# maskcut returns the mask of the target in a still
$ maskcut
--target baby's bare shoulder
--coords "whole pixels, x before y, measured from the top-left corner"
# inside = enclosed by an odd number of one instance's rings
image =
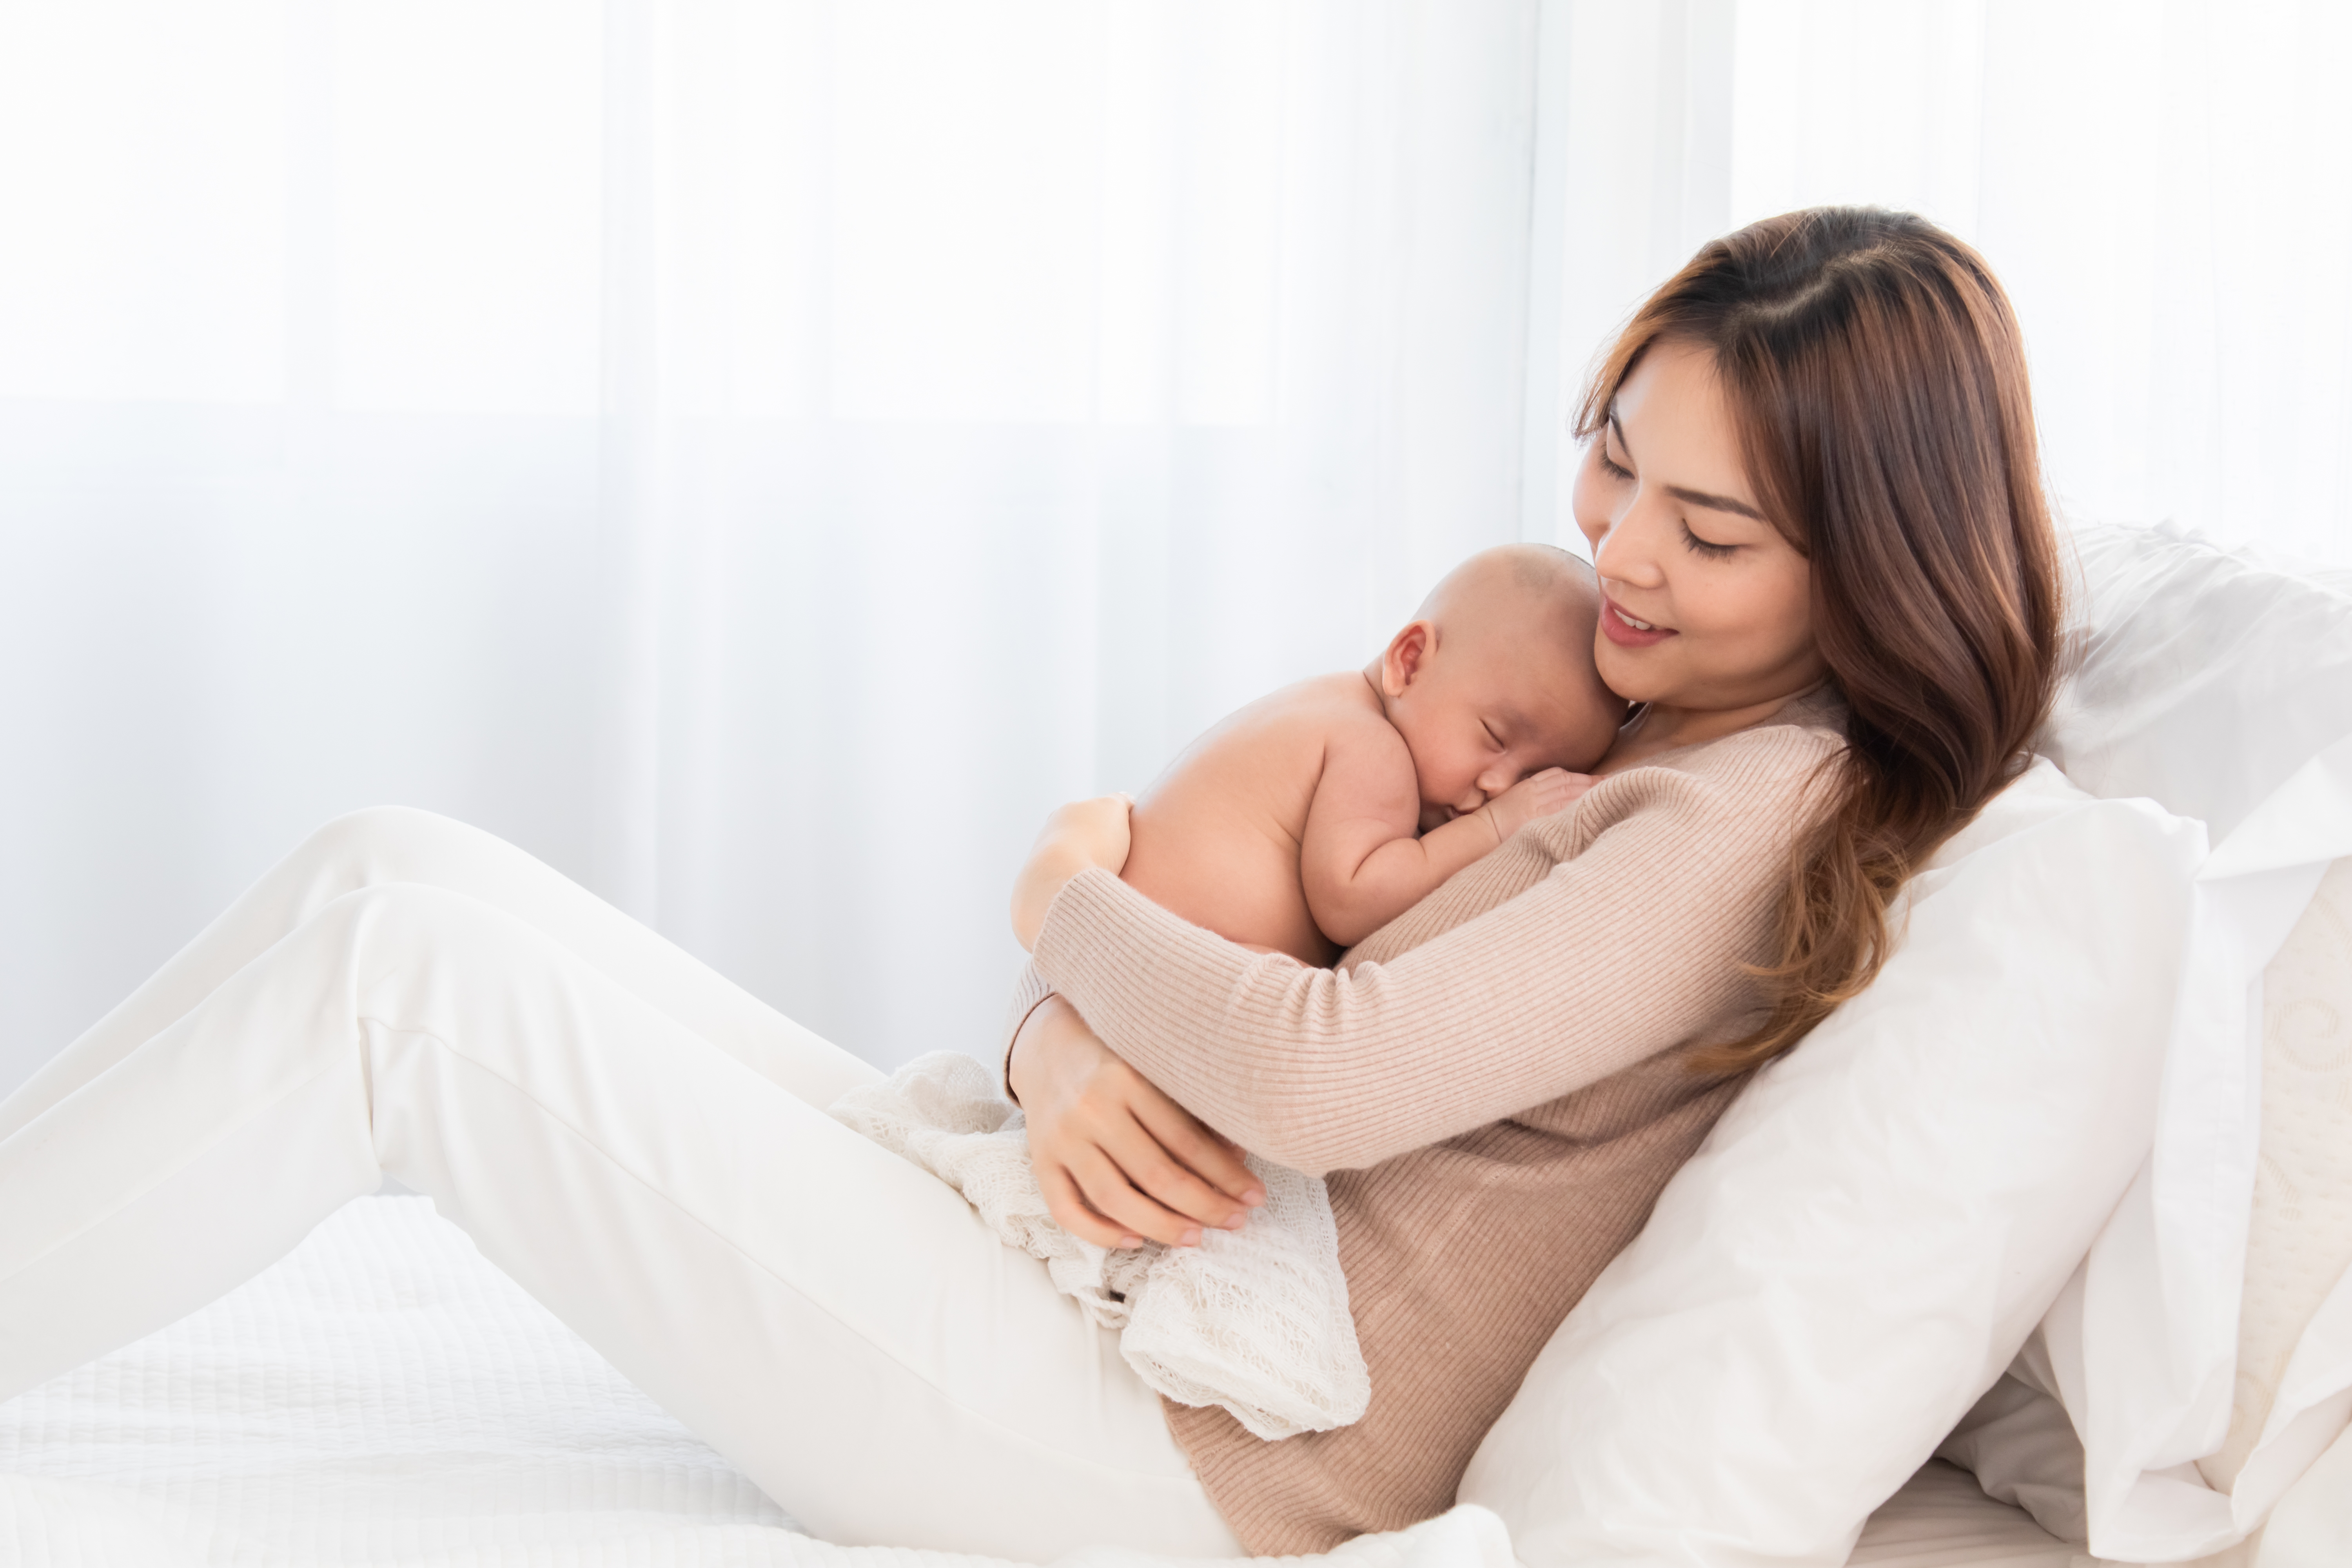
[[[1387,721],[1375,696],[1360,674],[1346,673],[1313,678],[1276,690],[1239,710],[1201,737],[1177,759],[1146,794],[1150,797],[1193,784],[1229,787],[1254,781],[1262,786],[1289,780],[1289,787],[1310,793],[1332,773],[1381,775],[1402,769],[1409,778],[1412,763],[1402,737]],[[1295,796],[1295,807],[1303,811],[1307,795]]]
[[[1330,757],[1344,754],[1373,763],[1391,753],[1410,763],[1402,736],[1385,717],[1378,699],[1361,674],[1347,672],[1304,680],[1262,699],[1260,721],[1269,730],[1277,730]]]

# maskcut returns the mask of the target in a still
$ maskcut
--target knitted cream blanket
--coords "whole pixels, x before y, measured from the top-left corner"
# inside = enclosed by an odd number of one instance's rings
[[[1261,1439],[1342,1426],[1360,1419],[1369,1402],[1369,1379],[1349,1312],[1331,1212],[1322,1181],[1252,1158],[1250,1167],[1267,1186],[1266,1203],[1239,1232],[1208,1231],[1198,1247],[1108,1250],[1066,1233],[1053,1220],[1031,1167],[1023,1113],[998,1096],[989,1070],[961,1052],[936,1052],[908,1064],[886,1081],[843,1095],[830,1112],[851,1128],[937,1175],[961,1193],[1004,1242],[1045,1261],[1054,1284],[1099,1326],[1118,1330],[1122,1355],[1149,1385],[1181,1405],[1222,1406]]]

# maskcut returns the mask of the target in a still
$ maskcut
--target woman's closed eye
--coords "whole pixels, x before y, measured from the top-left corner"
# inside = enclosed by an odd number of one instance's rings
[[[1739,546],[1736,544],[1717,542],[1705,539],[1695,533],[1686,520],[1682,522],[1682,533],[1686,547],[1694,553],[1706,559],[1722,559],[1735,553]]]

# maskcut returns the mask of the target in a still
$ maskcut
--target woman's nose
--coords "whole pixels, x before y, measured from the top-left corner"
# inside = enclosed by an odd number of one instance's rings
[[[1659,513],[1646,503],[1647,497],[1637,494],[1624,514],[1618,518],[1594,546],[1594,569],[1604,583],[1615,581],[1643,588],[1657,586],[1664,580],[1657,552]]]

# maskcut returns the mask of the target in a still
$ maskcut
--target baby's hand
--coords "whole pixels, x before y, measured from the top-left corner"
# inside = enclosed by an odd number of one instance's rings
[[[1508,840],[1525,824],[1565,809],[1597,782],[1594,777],[1552,767],[1525,778],[1481,808],[1496,834],[1498,843]]]

